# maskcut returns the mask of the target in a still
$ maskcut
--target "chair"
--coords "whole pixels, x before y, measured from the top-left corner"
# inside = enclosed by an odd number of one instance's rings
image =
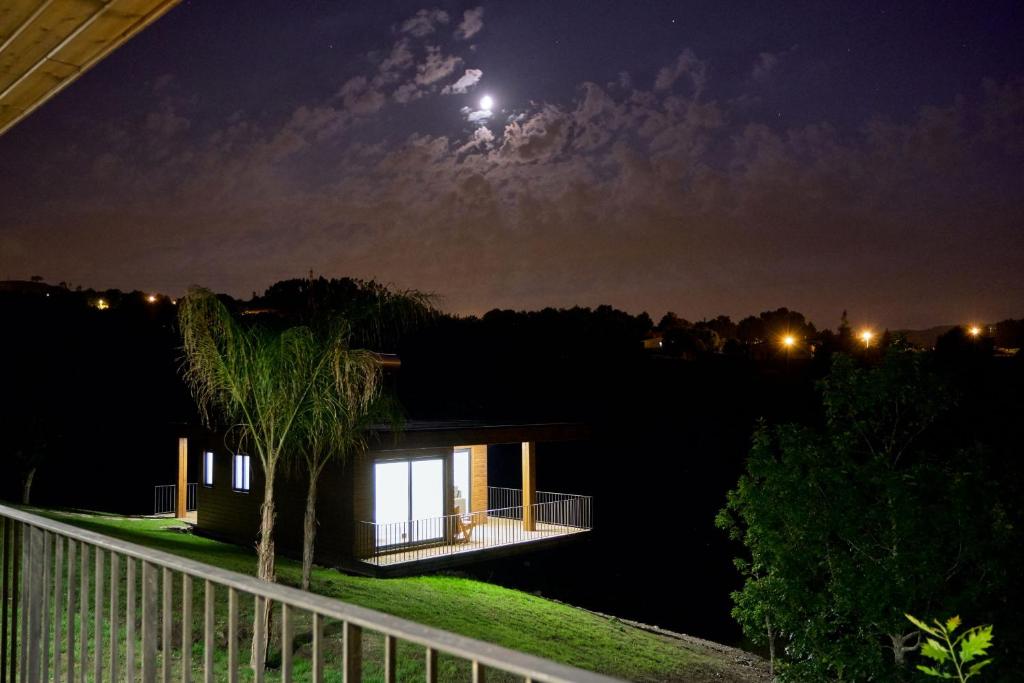
[[[472,533],[476,523],[472,515],[470,514],[463,515],[457,505],[455,508],[455,515],[456,527],[454,539],[455,543],[463,544],[470,543],[472,539]]]

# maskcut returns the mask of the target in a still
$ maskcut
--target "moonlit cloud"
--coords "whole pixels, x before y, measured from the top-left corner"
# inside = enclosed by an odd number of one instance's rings
[[[493,117],[493,111],[489,109],[473,109],[469,107],[463,107],[460,111],[468,122],[476,124],[484,124]]]
[[[444,55],[440,47],[434,46],[427,46],[426,60],[417,65],[416,83],[422,85],[430,85],[451,75],[462,62],[461,58],[454,55]]]
[[[468,92],[470,88],[476,85],[482,77],[483,73],[481,69],[467,69],[464,74],[455,82],[442,89],[442,94],[464,94]]]
[[[455,37],[460,40],[468,40],[480,32],[483,28],[483,6],[464,11],[463,18],[455,33]]]
[[[413,16],[403,22],[399,28],[399,32],[411,35],[420,38],[434,33],[438,27],[449,23],[449,15],[445,11],[438,9],[421,9]]]

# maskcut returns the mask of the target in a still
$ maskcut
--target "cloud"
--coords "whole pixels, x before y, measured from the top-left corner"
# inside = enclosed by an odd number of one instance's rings
[[[751,76],[755,81],[762,82],[766,81],[779,64],[780,58],[778,54],[767,52],[763,52],[758,55],[753,66]]]
[[[395,101],[401,104],[405,104],[424,97],[428,92],[423,90],[415,83],[404,83],[394,90],[392,96]]]
[[[469,107],[461,107],[460,112],[468,122],[483,125],[493,117],[493,111],[486,109],[473,109]]]
[[[447,86],[442,89],[442,94],[464,94],[468,92],[470,88],[476,85],[482,77],[483,73],[481,69],[467,69],[464,74],[455,82]]]
[[[657,74],[654,87],[658,91],[665,91],[671,89],[680,78],[686,77],[691,83],[694,95],[699,97],[706,83],[707,71],[707,66],[706,62],[699,60],[690,49],[686,49],[679,56],[674,63],[662,68]]]
[[[407,34],[420,38],[434,33],[438,27],[449,23],[449,16],[447,12],[436,8],[434,9],[421,9],[413,16],[403,22],[398,29],[399,33]]]
[[[839,131],[823,122],[789,127],[736,115],[735,104],[706,97],[703,62],[684,52],[649,89],[582,83],[568,103],[539,102],[510,114],[503,129],[486,127],[490,114],[465,107],[466,131],[450,136],[374,125],[361,114],[381,105],[376,97],[423,97],[433,85],[417,85],[411,64],[405,79],[383,83],[374,70],[345,82],[336,101],[300,104],[282,122],[239,116],[209,134],[189,129],[169,147],[150,149],[147,117],[141,114],[108,138],[85,142],[61,166],[76,174],[75,195],[55,196],[27,221],[16,202],[0,202],[0,220],[9,243],[56,260],[46,240],[64,240],[75,260],[38,266],[79,282],[95,276],[88,265],[117,254],[117,271],[127,287],[159,279],[180,288],[194,281],[243,295],[278,278],[309,270],[376,278],[443,294],[454,311],[477,312],[486,308],[609,303],[635,310],[681,310],[693,318],[722,312],[744,314],[786,302],[828,325],[852,299],[882,318],[914,299],[922,319],[944,319],[943,311],[970,308],[989,291],[1000,291],[1008,307],[1024,305],[1024,234],[1009,228],[1024,220],[1024,200],[1019,191],[1024,83],[990,84],[945,106],[923,108],[909,121],[867,120],[858,131]],[[0,249],[0,267],[18,271],[18,262]],[[417,244],[418,249],[384,249],[386,244]]]
[[[413,65],[414,61],[414,57],[408,39],[402,38],[396,42],[388,56],[379,64],[378,71],[382,74],[390,75],[399,73],[407,69]]]
[[[343,85],[339,92],[346,109],[354,114],[361,115],[369,115],[377,112],[385,105],[386,97],[382,91],[376,87],[375,83],[363,76],[358,76],[350,79]]]
[[[461,58],[454,55],[444,55],[439,46],[427,46],[425,60],[417,65],[417,73],[414,81],[420,85],[430,85],[451,75],[462,62]]]
[[[463,13],[463,19],[455,31],[455,37],[460,40],[467,40],[473,37],[483,29],[483,17],[484,11],[482,6],[467,10]]]

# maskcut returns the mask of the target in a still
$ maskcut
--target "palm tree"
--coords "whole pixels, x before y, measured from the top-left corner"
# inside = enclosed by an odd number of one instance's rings
[[[296,326],[277,332],[258,326],[242,327],[212,291],[195,288],[179,301],[179,322],[185,350],[184,376],[193,393],[204,421],[209,427],[221,420],[240,434],[239,447],[252,449],[264,471],[264,485],[257,550],[259,579],[275,581],[275,550],[273,537],[275,518],[274,484],[278,468],[294,448],[296,437],[309,430],[304,421],[312,420],[317,411],[312,408],[321,398],[329,381],[345,366],[339,355],[346,348],[343,339],[325,340],[306,326]],[[252,664],[255,669],[264,667],[265,643],[257,642],[254,631]],[[269,600],[262,615],[264,635],[269,633]]]
[[[311,397],[297,433],[297,443],[303,459],[298,465],[302,466],[307,477],[308,487],[303,526],[302,588],[308,591],[313,560],[316,529],[317,488],[319,479],[326,465],[333,460],[342,462],[365,449],[365,426],[380,398],[381,372],[378,355],[368,351],[351,349],[344,343],[348,336],[342,323],[327,337],[330,373],[319,373],[312,387]]]

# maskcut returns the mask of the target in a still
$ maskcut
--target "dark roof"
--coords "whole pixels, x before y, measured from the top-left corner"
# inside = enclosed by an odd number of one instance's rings
[[[583,440],[589,436],[589,430],[584,424],[560,422],[541,423],[533,422],[455,420],[411,420],[404,423],[396,429],[389,425],[376,425],[369,430],[375,434],[370,446],[374,450],[385,450],[442,447],[461,445],[514,443],[527,441],[546,442]]]

